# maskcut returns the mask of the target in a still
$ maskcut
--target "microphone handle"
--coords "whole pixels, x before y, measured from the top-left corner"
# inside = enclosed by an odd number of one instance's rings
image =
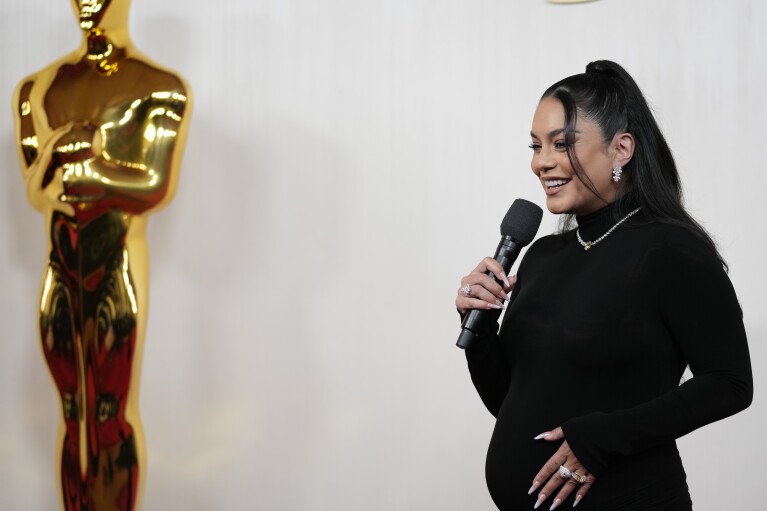
[[[466,315],[462,323],[462,330],[459,336],[456,344],[459,348],[464,349],[468,348],[476,337],[481,333],[483,324],[497,319],[492,318],[492,314],[496,310],[488,310],[472,309]],[[499,244],[494,257],[501,265],[507,275],[524,246],[513,239],[509,236],[503,236]],[[485,273],[496,280],[502,287],[503,283],[491,272]]]

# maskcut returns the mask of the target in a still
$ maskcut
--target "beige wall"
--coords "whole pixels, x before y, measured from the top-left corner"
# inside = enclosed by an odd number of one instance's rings
[[[762,499],[760,470],[767,447],[762,429],[767,411],[761,396],[766,365],[764,230],[761,220],[765,188],[767,4],[761,0],[607,0],[575,6],[556,6],[541,0],[232,0],[224,2],[133,0],[132,29],[136,44],[152,57],[182,72],[196,92],[195,112],[176,201],[151,220],[152,282],[141,404],[150,456],[145,509],[363,510],[367,511],[492,509],[483,477],[484,456],[493,423],[471,386],[461,352],[453,346],[459,328],[452,302],[459,278],[496,246],[500,220],[514,197],[544,201],[529,170],[528,129],[539,94],[556,79],[581,71],[589,60],[611,57],[631,71],[654,105],[680,165],[689,207],[719,240],[743,307],[754,360],[757,400],[747,412],[694,433],[680,442],[697,511],[755,507]],[[0,297],[0,509],[54,509],[56,500],[53,460],[58,404],[35,338],[35,308],[44,255],[43,219],[26,204],[12,137],[10,98],[15,82],[78,44],[78,32],[67,0],[2,1],[0,10],[0,277],[4,290]],[[551,232],[555,220],[547,214],[540,234]]]

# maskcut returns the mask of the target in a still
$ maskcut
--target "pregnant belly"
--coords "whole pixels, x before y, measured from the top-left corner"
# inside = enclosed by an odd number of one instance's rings
[[[533,438],[540,433],[554,428],[569,418],[556,416],[556,411],[544,405],[528,403],[523,399],[513,399],[509,396],[500,411],[487,453],[486,464],[486,480],[490,495],[501,511],[532,509],[537,499],[540,489],[531,495],[527,493],[537,473],[559,448],[563,442],[549,442]],[[657,448],[622,458],[612,464],[594,484],[577,509],[585,511],[599,511],[660,510],[681,511],[692,509],[684,471],[675,443],[672,441]],[[561,509],[572,508],[575,492],[563,504]],[[554,500],[549,496],[543,508],[548,509]]]
[[[527,494],[536,474],[560,446],[562,442],[549,442],[533,439],[536,435],[551,428],[551,426],[535,428],[534,424],[541,422],[529,415],[525,417],[522,413],[512,414],[504,414],[502,410],[498,417],[488,450],[485,469],[488,488],[492,498],[501,510],[531,509],[537,500],[537,492],[532,495]]]

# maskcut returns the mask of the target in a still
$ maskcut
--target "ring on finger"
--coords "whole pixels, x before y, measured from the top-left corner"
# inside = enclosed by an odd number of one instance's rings
[[[561,478],[566,480],[572,477],[572,472],[568,469],[562,465],[560,465],[559,470],[559,474]]]
[[[470,297],[471,295],[471,285],[468,284],[460,288],[460,290],[461,294],[465,297]]]
[[[586,476],[580,474],[576,471],[571,471],[571,478],[577,482],[581,484],[585,482],[586,480]]]

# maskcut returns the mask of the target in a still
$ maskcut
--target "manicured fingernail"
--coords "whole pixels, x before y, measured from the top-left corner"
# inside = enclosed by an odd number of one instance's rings
[[[534,509],[538,509],[538,508],[545,499],[547,497],[543,494],[540,494],[534,506]]]
[[[504,306],[493,303],[488,303],[489,307],[490,307],[494,309],[502,309],[503,307]]]
[[[549,434],[547,431],[546,433],[542,433],[533,438],[535,439],[533,440],[538,440],[543,439],[549,436]]]
[[[549,511],[553,511],[555,509],[561,504],[562,500],[560,499],[556,499],[550,508]]]
[[[528,495],[532,494],[540,485],[540,482],[538,481],[534,481],[528,492]]]
[[[576,507],[581,500],[582,499],[582,495],[576,495],[576,497],[573,504],[573,507]]]

